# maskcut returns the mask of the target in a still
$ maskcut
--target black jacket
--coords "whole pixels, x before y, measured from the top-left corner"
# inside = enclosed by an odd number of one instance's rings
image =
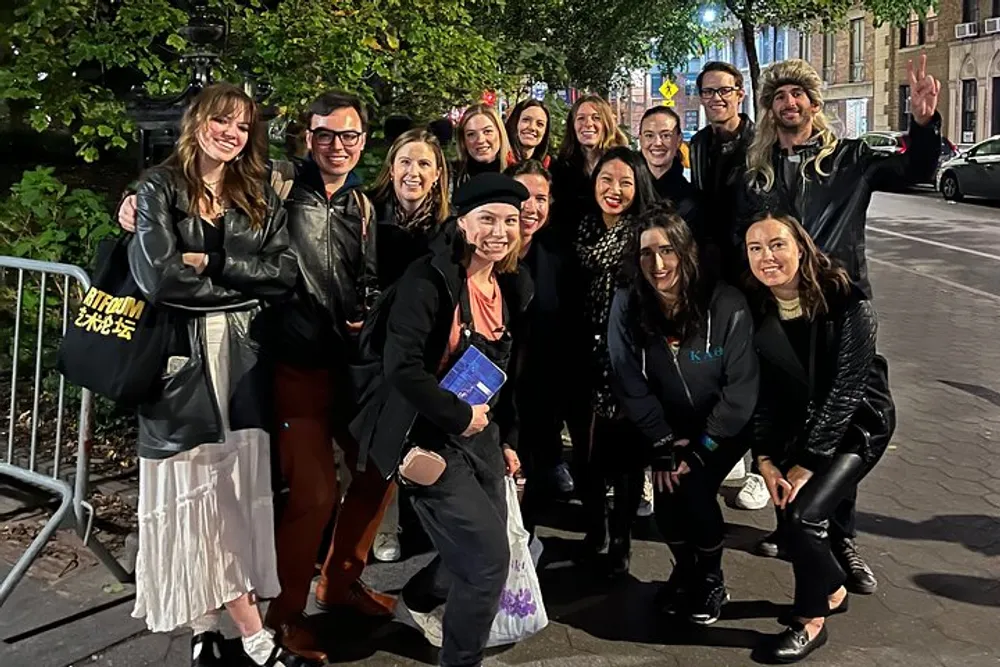
[[[235,208],[226,212],[222,220],[224,252],[212,258],[223,263],[200,275],[180,261],[183,252],[205,252],[205,240],[201,220],[187,213],[189,205],[184,182],[163,166],[147,171],[138,187],[136,237],[129,245],[129,265],[140,289],[154,307],[169,309],[177,326],[166,355],[188,358],[182,367],[164,378],[158,397],[139,406],[139,455],[148,458],[167,458],[203,443],[223,441],[225,436],[219,406],[208,377],[210,373],[204,339],[204,315],[226,311],[229,325],[229,429],[267,428],[273,407],[269,402],[270,373],[257,354],[269,342],[269,328],[258,314],[265,302],[286,298],[296,280],[296,262],[289,246],[285,212],[272,188],[265,186],[269,214],[260,230],[251,229],[248,216]]]
[[[687,438],[695,445],[703,434],[717,440],[736,438],[747,425],[754,411],[758,392],[758,363],[753,347],[753,318],[742,292],[720,282],[712,293],[703,328],[681,343],[675,357],[663,336],[653,338],[643,333],[639,325],[638,298],[631,289],[620,289],[616,294],[612,306],[608,340],[613,376],[612,386],[627,416],[639,429],[650,443]],[[698,456],[706,462],[711,453],[703,450]]]
[[[451,244],[455,231],[455,221],[453,217],[440,224],[433,223],[433,219],[409,228],[402,227],[397,223],[391,197],[385,201],[375,203],[375,208],[378,213],[377,256],[378,280],[380,288],[384,289],[395,282],[403,275],[410,264],[417,260],[441,250]]]
[[[862,140],[850,139],[840,140],[832,156],[824,160],[822,167],[830,176],[816,174],[813,162],[796,187],[785,183],[783,160],[779,147],[775,146],[772,162],[775,170],[775,185],[766,193],[746,183],[740,190],[738,235],[734,240],[738,248],[742,241],[742,234],[753,217],[763,211],[789,213],[800,221],[821,250],[839,261],[866,295],[871,298],[871,288],[867,273],[865,233],[867,214],[873,190],[897,190],[909,184],[923,180],[933,174],[940,152],[940,115],[936,116],[926,127],[910,122],[910,148],[904,153],[888,156],[875,153]],[[796,152],[800,159],[805,160],[818,152],[819,146],[812,145]]]
[[[683,175],[683,169],[672,168],[659,178],[655,178],[650,174],[651,181],[658,199],[671,202],[679,214],[685,221],[699,243],[704,243],[706,240],[703,228],[703,222],[700,215],[701,210],[698,191]],[[680,166],[679,158],[676,158],[673,165]]]
[[[830,312],[811,323],[802,322],[803,353],[797,353],[772,301],[767,301],[759,313],[755,342],[761,367],[760,399],[754,418],[754,454],[768,456],[782,464],[799,464],[813,471],[820,470],[838,453],[858,453],[868,465],[873,465],[886,449],[895,427],[895,409],[889,389],[886,361],[876,354],[877,316],[871,303],[857,287],[848,294],[827,293]]]
[[[389,313],[383,353],[383,381],[371,399],[366,401],[357,417],[351,422],[351,430],[380,472],[387,478],[395,471],[407,437],[419,417],[420,446],[433,448],[450,436],[459,435],[469,426],[473,411],[468,404],[439,386],[439,366],[445,352],[465,274],[456,252],[463,242],[456,238],[454,247],[413,263],[398,283]],[[531,280],[523,268],[518,273],[498,276],[499,285],[511,319],[510,328],[513,332],[532,298]],[[511,392],[518,380],[508,372],[508,380],[501,393],[502,408],[490,414],[499,429],[502,442],[516,447],[516,419]]]
[[[342,189],[328,200],[318,166],[310,159],[301,165],[286,203],[291,246],[297,257],[300,275],[293,299],[284,307],[281,317],[281,333],[278,353],[282,362],[304,367],[322,368],[341,363],[353,353],[353,339],[347,331],[346,322],[362,320],[366,293],[377,289],[377,226],[373,207],[362,192],[360,179],[352,173]],[[362,206],[366,211],[367,224],[362,232]]]
[[[543,231],[556,238],[559,243],[567,248],[571,248],[576,238],[578,226],[587,215],[598,211],[591,179],[585,172],[583,158],[568,160],[557,159],[552,164],[551,171],[552,179],[550,220],[548,229]]]

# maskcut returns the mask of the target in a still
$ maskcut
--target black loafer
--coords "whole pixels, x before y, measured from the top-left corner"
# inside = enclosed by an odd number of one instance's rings
[[[224,664],[222,650],[224,639],[220,633],[213,631],[208,631],[192,637],[192,667],[223,667]]]
[[[800,623],[787,628],[782,632],[771,639],[760,656],[764,661],[781,664],[795,663],[804,659],[827,642],[828,636],[825,625],[811,641],[805,628]]]

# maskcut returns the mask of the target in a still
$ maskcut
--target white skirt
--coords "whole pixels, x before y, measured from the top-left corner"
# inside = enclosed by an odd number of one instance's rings
[[[228,414],[229,351],[226,315],[213,314],[206,317],[206,348],[215,392],[219,400],[225,431],[225,442],[204,444],[165,460],[139,459],[140,488],[138,509],[139,545],[136,567],[136,603],[131,616],[144,619],[152,632],[170,632],[252,591],[260,598],[274,598],[280,591],[276,566],[269,435],[258,428],[230,432]]]

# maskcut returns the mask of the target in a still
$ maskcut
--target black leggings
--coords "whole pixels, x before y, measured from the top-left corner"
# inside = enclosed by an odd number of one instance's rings
[[[654,504],[655,516],[660,532],[669,545],[687,544],[701,551],[711,551],[719,548],[724,538],[725,523],[717,497],[719,489],[726,476],[749,449],[749,443],[738,438],[721,442],[718,450],[709,456],[709,463],[703,468],[698,468],[680,477],[680,482],[673,492],[656,490]],[[701,447],[696,442],[687,447]]]
[[[828,596],[845,584],[846,575],[831,550],[830,535],[831,521],[842,501],[856,491],[858,483],[868,471],[859,454],[837,454],[828,467],[818,472],[803,486],[794,502],[785,508],[782,522],[795,577],[795,593],[792,614],[805,618],[826,617],[829,613]]]

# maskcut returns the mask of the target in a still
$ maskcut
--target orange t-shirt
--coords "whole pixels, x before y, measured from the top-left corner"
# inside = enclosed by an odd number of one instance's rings
[[[493,288],[492,294],[485,293],[468,277],[467,282],[467,288],[472,318],[472,326],[475,331],[489,340],[499,340],[504,331],[503,318],[503,301],[499,286],[494,276],[491,280]],[[450,331],[447,348],[441,363],[441,370],[460,346],[462,326],[461,315],[461,306],[457,305],[455,309],[452,326]]]

